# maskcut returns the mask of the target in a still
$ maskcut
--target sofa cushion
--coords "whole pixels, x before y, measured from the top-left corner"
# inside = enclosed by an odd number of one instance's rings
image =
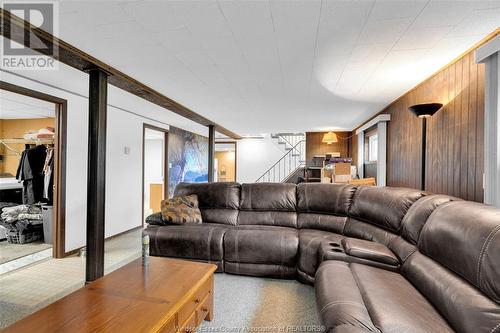
[[[421,231],[427,220],[437,207],[444,203],[459,199],[444,195],[429,195],[420,199],[411,206],[402,221],[401,236],[412,244],[417,244]]]
[[[298,246],[298,233],[296,229],[292,228],[255,225],[257,226],[237,226],[227,231],[224,238],[224,260],[236,263],[269,264],[282,265],[291,267],[295,267],[296,258]]]
[[[483,204],[463,201],[455,201],[439,206],[429,218],[422,230],[418,245],[419,251],[441,264],[465,279],[497,303],[500,303],[500,210]]]
[[[346,324],[376,332],[416,332],[429,333],[454,332],[447,323],[428,301],[400,274],[377,268],[358,264],[351,264],[335,261],[327,261],[322,263],[316,275],[316,291],[318,307],[323,324],[329,329]]]
[[[399,265],[399,261],[395,254],[385,246],[382,244],[374,242],[352,238],[343,238],[341,242],[344,251],[347,255],[368,260],[396,266]]]
[[[342,216],[332,215],[320,213],[298,213],[297,220],[297,225],[299,229],[315,229],[341,234],[343,233],[347,220],[347,216]]]
[[[353,197],[356,190],[356,187],[349,185],[344,185],[320,183],[300,183],[297,187],[298,212],[318,213],[329,214],[333,215],[346,216],[352,203]]]
[[[350,269],[349,264],[339,261],[328,261],[321,264],[316,274],[315,281],[315,288],[317,308],[321,322],[325,326],[326,330],[334,329],[339,326],[349,325],[372,332],[379,332],[373,322],[363,299],[362,292],[358,287],[358,283]]]
[[[230,228],[220,224],[203,223],[203,224],[170,225],[160,226],[148,226],[144,231],[150,238],[150,254],[154,256],[173,257],[191,259],[197,259],[216,262],[223,260],[223,239],[224,233]]]
[[[479,290],[459,276],[430,258],[418,252],[409,257],[401,267],[401,274],[412,283],[443,316],[457,332],[466,333],[466,332],[483,333],[498,333],[500,329],[500,305],[494,302]]]
[[[156,212],[158,213],[154,213],[147,216],[145,220],[146,224],[151,225],[163,225],[165,224],[162,218],[162,216],[161,212]]]
[[[238,225],[270,225],[296,228],[297,224],[296,203],[296,185],[285,183],[255,183],[253,184],[242,184],[241,190],[240,213],[238,219]]]
[[[364,187],[359,187],[356,191],[354,195],[353,203],[349,211],[349,216],[357,220],[369,223],[393,232],[398,232],[400,228],[403,218],[410,207],[419,199],[425,195],[422,191],[412,189],[391,187],[373,187],[368,186]]]
[[[296,277],[296,270],[294,266],[281,265],[275,264],[262,264],[248,263],[234,262],[224,261],[224,272],[232,274],[246,275],[253,276],[274,278],[287,279],[292,279]]]
[[[238,225],[260,225],[279,226],[295,228],[297,227],[297,214],[294,212],[270,211],[240,211],[238,217]]]
[[[237,223],[241,185],[233,182],[213,182],[211,183],[181,183],[177,185],[174,194],[176,196],[184,196],[194,194],[198,195],[199,207],[202,214],[203,222],[236,225]]]
[[[241,210],[264,211],[287,211],[296,212],[296,185],[288,183],[253,183],[249,184],[241,184],[241,195],[240,208]]]
[[[348,218],[345,225],[343,234],[346,236],[356,238],[372,241],[383,244],[387,246],[398,237],[397,233],[391,231],[371,223],[364,222],[353,218]]]
[[[302,229],[317,229],[342,234],[347,218],[347,213],[352,202],[353,195],[356,188],[353,186],[345,185],[314,183],[302,183],[297,186],[297,193],[298,227]]]

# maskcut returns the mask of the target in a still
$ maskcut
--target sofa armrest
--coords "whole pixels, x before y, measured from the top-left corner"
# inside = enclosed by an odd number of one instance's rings
[[[348,238],[344,238],[341,242],[343,248],[346,254],[356,257],[378,262],[390,265],[398,265],[399,261],[395,254],[389,249],[384,245],[379,243],[358,239]]]
[[[162,216],[161,212],[159,212],[150,215],[146,217],[145,222],[149,225],[165,225],[166,223],[162,221]]]

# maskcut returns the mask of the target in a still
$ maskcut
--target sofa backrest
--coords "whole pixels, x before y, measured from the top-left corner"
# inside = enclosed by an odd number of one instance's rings
[[[412,254],[417,250],[417,245],[421,231],[427,220],[437,207],[445,203],[455,200],[460,200],[460,199],[445,195],[427,195],[415,202],[408,210],[401,223],[400,235],[389,243],[388,247],[397,255],[401,262],[403,262]]]
[[[298,227],[302,229],[318,229],[342,234],[347,220],[348,212],[352,204],[354,194],[356,190],[356,186],[335,184],[317,183],[302,183],[297,186],[297,200],[298,222]]]
[[[180,196],[195,194],[198,196],[199,206],[202,214],[203,222],[227,224],[232,225],[236,225],[238,220],[239,206],[241,187],[240,183],[230,182],[215,182],[211,183],[182,183],[178,184],[173,195]]]
[[[418,251],[409,257],[402,267],[403,274],[441,313],[458,332],[497,332],[500,327],[500,210],[483,204],[465,201],[452,201],[441,205],[434,210],[423,227],[418,242]]]
[[[348,213],[349,218],[344,229],[344,235],[378,242],[387,245],[400,233],[401,225],[403,219],[409,209],[414,203],[425,195],[422,191],[413,189],[392,187],[376,187],[362,186],[357,189],[354,195],[353,202]]]
[[[269,225],[289,227],[297,227],[296,198],[296,185],[288,183],[254,183],[250,184],[241,184],[240,213],[238,219],[238,224],[243,225]]]

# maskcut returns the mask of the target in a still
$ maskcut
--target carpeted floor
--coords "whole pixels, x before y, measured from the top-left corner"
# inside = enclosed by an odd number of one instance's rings
[[[294,280],[284,280],[250,277],[225,274],[215,274],[214,320],[210,322],[204,322],[198,332],[286,332],[292,331],[299,332],[303,331],[312,332],[320,330],[319,321],[315,305],[314,287],[302,284]]]
[[[0,242],[0,264],[19,258],[23,257],[27,255],[35,253],[52,247],[52,245],[44,243],[41,241],[36,241],[31,243],[23,244],[13,244],[9,243],[5,240]]]

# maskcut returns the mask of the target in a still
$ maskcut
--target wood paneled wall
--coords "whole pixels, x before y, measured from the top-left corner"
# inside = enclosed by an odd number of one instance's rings
[[[428,120],[427,137],[426,190],[436,193],[447,194],[469,200],[483,202],[483,187],[484,111],[484,79],[485,69],[483,64],[475,64],[473,52],[469,52],[458,60],[444,68],[395,101],[379,113],[391,114],[391,120],[388,125],[387,174],[387,185],[419,188],[421,173],[421,131],[422,121],[407,110],[409,106],[421,103],[438,102],[444,105],[440,111]],[[353,138],[350,150],[356,155],[357,139]]]
[[[306,132],[306,160],[308,164],[315,155],[325,155],[326,153],[337,152],[341,153],[341,157],[350,157],[349,139],[348,139],[352,132],[335,132],[338,137],[338,142],[329,145],[322,142],[323,135],[327,132]]]

